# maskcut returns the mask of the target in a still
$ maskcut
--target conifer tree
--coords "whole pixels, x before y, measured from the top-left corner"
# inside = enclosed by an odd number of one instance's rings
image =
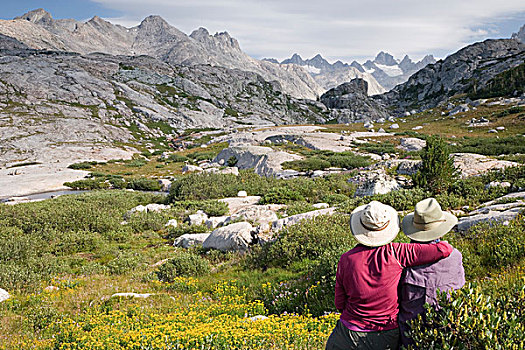
[[[426,141],[426,145],[421,156],[422,160],[422,165],[418,172],[414,175],[413,179],[416,186],[427,190],[434,194],[438,194],[446,192],[458,177],[458,173],[454,166],[453,161],[450,157],[450,153],[446,144],[440,136],[429,136]]]

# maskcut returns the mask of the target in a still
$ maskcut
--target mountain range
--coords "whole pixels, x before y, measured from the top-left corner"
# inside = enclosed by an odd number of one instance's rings
[[[85,54],[97,52],[115,55],[137,56],[146,55],[157,58],[169,64],[194,65],[203,64],[254,72],[261,75],[266,81],[279,81],[283,91],[297,98],[315,99],[324,91],[305,70],[295,65],[279,65],[254,59],[242,51],[237,40],[233,38],[226,32],[210,35],[206,29],[200,28],[192,32],[189,36],[169,24],[159,16],[148,16],[136,27],[128,28],[110,23],[96,16],[86,22],[81,22],[71,19],[53,19],[50,13],[38,8],[12,20],[0,20],[0,33],[16,39],[31,48],[74,52]]]
[[[360,78],[368,82],[368,95],[375,95],[383,93],[390,90],[397,85],[406,82],[410,76],[427,65],[437,62],[432,55],[428,55],[418,62],[414,62],[406,55],[400,62],[391,55],[382,51],[376,55],[375,60],[369,60],[362,64],[354,61],[350,64],[337,61],[331,64],[319,54],[309,59],[303,59],[299,54],[294,54],[289,58],[282,61],[281,64],[294,64],[302,67],[309,72],[319,85],[328,90],[356,78]],[[280,63],[274,59],[265,59],[271,62]]]

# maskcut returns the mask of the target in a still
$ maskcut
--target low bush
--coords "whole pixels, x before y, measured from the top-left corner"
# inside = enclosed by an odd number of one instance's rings
[[[306,171],[323,170],[327,168],[334,167],[347,169],[351,169],[369,166],[371,162],[369,157],[360,156],[350,152],[341,152],[339,153],[327,151],[317,152],[313,152],[314,155],[302,160],[296,160],[282,163],[283,169],[291,169],[306,172]]]
[[[291,189],[287,187],[277,187],[271,189],[261,197],[260,202],[262,204],[268,204],[272,203],[279,204],[285,204],[291,202],[300,201],[304,201],[304,197],[298,191]]]
[[[133,179],[129,180],[126,186],[129,190],[130,189],[141,191],[159,191],[161,190],[161,186],[159,182],[158,181],[154,179],[142,178],[136,178],[138,179]]]
[[[110,188],[110,184],[106,182],[98,180],[99,179],[82,179],[84,180],[79,180],[71,182],[65,182],[64,185],[65,186],[69,187],[76,190],[87,190],[106,189]]]
[[[169,162],[185,162],[189,160],[189,158],[188,157],[177,154],[170,154],[166,161]]]
[[[95,161],[87,161],[85,162],[74,163],[67,166],[71,169],[80,170],[91,169],[93,166],[99,164]]]
[[[126,273],[137,268],[141,264],[142,260],[141,256],[136,253],[130,252],[120,252],[117,257],[107,263],[107,268],[109,273],[114,274],[118,274],[118,275]]]
[[[290,216],[311,211],[316,210],[318,210],[312,204],[302,201],[295,201],[290,203],[289,203],[287,208],[286,209],[286,213],[289,217]]]
[[[505,136],[497,138],[492,137],[488,137],[466,138],[456,141],[457,146],[451,146],[451,152],[460,153],[476,153],[491,156],[506,155],[521,154],[525,154],[525,137],[519,135],[517,136]]]
[[[169,228],[167,238],[172,239],[178,238],[179,237],[185,234],[192,234],[205,233],[210,231],[210,229],[205,225],[189,225],[185,223],[178,225],[177,227]]]
[[[192,212],[196,212],[197,210],[201,210],[205,212],[209,216],[223,216],[229,213],[229,209],[226,203],[215,200],[209,200],[195,201],[187,200],[185,201],[178,201],[173,203],[173,206],[178,210],[182,210]]]
[[[482,286],[478,283],[470,284],[457,291],[452,292],[449,297],[445,292],[439,297],[440,309],[427,308],[425,319],[421,318],[413,321],[410,333],[416,344],[417,348],[424,349],[523,349],[525,345],[523,334],[525,334],[525,310],[524,306],[525,294],[525,277],[515,277],[505,287],[502,291],[498,291],[497,286],[498,281],[491,281]],[[487,284],[491,285],[487,291]]]
[[[177,277],[202,276],[210,271],[210,265],[208,261],[195,253],[185,251],[187,252],[180,252],[159,267],[156,272],[158,278],[160,281],[172,283]]]

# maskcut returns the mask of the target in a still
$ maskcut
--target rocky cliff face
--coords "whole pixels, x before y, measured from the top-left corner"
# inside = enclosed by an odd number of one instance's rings
[[[513,33],[511,38],[520,41],[521,43],[525,43],[525,25],[523,25],[519,30],[517,33]]]
[[[368,85],[368,95],[373,95],[380,94],[386,91],[376,80],[372,75],[364,71],[340,61],[331,64],[327,61],[319,54],[310,59],[304,60],[299,54],[293,54],[291,58],[283,60],[281,64],[286,65],[291,64],[303,67],[321,87],[327,90],[331,89],[339,85],[357,78],[367,81]]]
[[[454,95],[484,88],[486,84],[498,74],[516,67],[525,61],[525,45],[516,40],[508,39],[500,39],[498,40],[488,40],[470,45],[449,56],[445,59],[429,65],[417,72],[405,83],[397,86],[392,90],[378,98],[385,104],[403,110],[415,108],[431,108],[446,100]]]
[[[321,102],[331,109],[331,116],[340,123],[375,120],[388,117],[386,110],[381,107],[377,102],[367,96],[368,83],[362,79],[355,79],[347,83],[342,84],[328,91],[320,97]]]
[[[212,36],[203,28],[196,30],[189,36],[169,24],[158,16],[150,16],[144,19],[138,27],[127,28],[107,22],[98,17],[94,17],[85,23],[70,19],[54,19],[45,11],[40,9],[29,12],[11,21],[0,21],[0,33],[15,38],[30,48],[67,51],[84,54],[99,52],[115,55],[149,55],[171,64],[194,65],[207,64],[258,73],[267,81],[278,80],[284,92],[298,98],[316,99],[324,90],[302,69],[284,67],[273,63],[256,60],[245,54],[240,48],[238,42],[227,33],[219,33]]]
[[[324,122],[329,115],[322,103],[308,100],[299,100],[283,93],[281,85],[277,82],[268,82],[256,73],[206,65],[172,65],[151,57],[143,56],[136,57],[95,54],[82,55],[60,51],[39,51],[25,48],[24,44],[6,36],[0,38],[0,86],[0,158],[3,163],[28,160],[63,159],[65,153],[72,154],[80,147],[88,151],[92,147],[110,147],[117,143],[141,143],[171,134],[176,135],[181,129],[206,127],[221,128],[245,124],[260,125]]]

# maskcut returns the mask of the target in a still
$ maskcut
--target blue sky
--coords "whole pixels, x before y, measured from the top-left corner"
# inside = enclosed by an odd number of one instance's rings
[[[525,23],[525,0],[442,0],[438,1],[404,0],[235,0],[59,0],[46,1],[26,0],[0,0],[2,19],[11,19],[32,9],[43,8],[50,12],[54,18],[70,18],[85,20],[97,15],[110,21],[129,27],[136,25],[145,17],[151,14],[161,15],[172,25],[187,33],[202,26],[208,29],[211,33],[227,31],[240,42],[241,48],[255,58],[272,57],[283,59],[297,52],[306,59],[320,53],[330,61],[341,60],[349,62],[355,59],[362,61],[373,57],[380,51],[390,52],[400,60],[406,53],[417,60],[426,54],[433,54],[439,58],[454,52],[468,44],[488,38],[507,38]]]

